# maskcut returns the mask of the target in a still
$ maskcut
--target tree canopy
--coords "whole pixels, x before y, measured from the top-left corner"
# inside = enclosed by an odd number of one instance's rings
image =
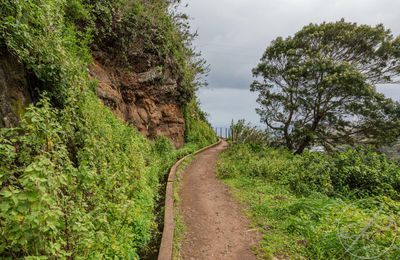
[[[383,25],[372,26],[350,23],[343,20],[334,23],[310,24],[291,37],[284,39],[280,37],[273,41],[266,50],[257,67],[253,69],[253,75],[257,78],[251,86],[252,91],[259,92],[257,112],[278,143],[297,153],[302,153],[306,148],[316,145],[323,145],[327,150],[342,144],[358,144],[362,143],[378,145],[390,143],[400,135],[400,105],[377,91],[376,87],[382,84],[399,83],[400,65],[400,37],[395,38],[390,31],[385,29]]]

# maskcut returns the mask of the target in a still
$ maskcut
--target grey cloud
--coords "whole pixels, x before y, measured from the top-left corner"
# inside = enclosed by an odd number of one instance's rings
[[[400,33],[400,1],[396,0],[188,0],[189,7],[183,10],[192,17],[191,24],[194,30],[198,29],[199,36],[195,43],[198,50],[202,52],[212,69],[208,79],[209,85],[207,89],[201,90],[199,94],[203,109],[211,115],[211,123],[229,125],[231,119],[241,115],[255,124],[259,124],[259,119],[254,110],[257,106],[255,93],[249,93],[249,85],[253,80],[251,73],[251,69],[256,66],[263,52],[272,40],[279,36],[286,37],[293,34],[304,26],[310,23],[319,23],[325,21],[336,21],[344,18],[348,21],[373,25],[382,23],[396,35]],[[392,87],[380,88],[384,93],[393,98],[400,96],[400,88]]]
[[[212,123],[215,127],[228,127],[232,120],[246,119],[256,125],[260,125],[258,115],[254,111],[255,102],[257,95],[245,89],[232,89],[216,88],[212,89],[208,88],[204,88],[199,91],[198,95],[201,101],[202,107],[206,106],[206,111],[210,113],[209,118]]]

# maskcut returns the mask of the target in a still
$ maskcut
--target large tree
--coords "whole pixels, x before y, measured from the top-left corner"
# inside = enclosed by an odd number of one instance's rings
[[[259,93],[258,102],[260,106],[257,111],[277,141],[296,153],[302,153],[305,149],[314,145],[322,145],[329,150],[338,145],[366,143],[378,145],[390,143],[400,135],[400,105],[375,90],[378,85],[398,83],[400,72],[400,37],[394,38],[390,31],[385,29],[383,25],[371,26],[346,22],[342,20],[334,23],[310,24],[291,37],[284,39],[280,37],[273,41],[266,50],[253,74],[257,79],[251,86],[251,90]]]

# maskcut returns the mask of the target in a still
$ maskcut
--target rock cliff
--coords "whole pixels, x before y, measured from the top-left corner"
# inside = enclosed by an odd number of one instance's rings
[[[17,58],[12,55],[3,48],[0,48],[0,127],[15,127],[18,123],[20,117],[23,113],[26,106],[32,102],[33,98],[31,89],[33,88],[29,83],[29,76],[23,65],[19,62]]]
[[[99,81],[97,92],[98,96],[103,100],[104,104],[110,108],[119,118],[136,127],[142,134],[151,139],[163,135],[170,139],[176,147],[181,147],[184,143],[184,139],[185,123],[181,108],[176,100],[175,96],[177,85],[176,81],[171,76],[167,75],[158,67],[146,68],[145,67],[138,71],[133,69],[129,69],[118,67],[114,65],[106,65],[96,59],[89,69],[91,76]]]
[[[163,135],[170,139],[177,148],[183,146],[184,142],[185,123],[181,108],[175,97],[177,83],[171,76],[165,73],[158,67],[152,67],[144,66],[135,68],[137,70],[119,67],[114,64],[109,65],[96,59],[89,68],[90,77],[98,80],[97,94],[108,107],[121,119],[138,129],[142,134],[151,139]],[[16,126],[25,109],[33,100],[33,90],[31,76],[20,61],[2,48],[0,60],[0,127],[12,127]]]

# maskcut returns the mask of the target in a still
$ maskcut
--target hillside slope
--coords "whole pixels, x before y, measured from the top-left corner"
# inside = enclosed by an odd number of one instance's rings
[[[164,175],[171,164],[179,157],[215,140],[215,136],[197,105],[195,91],[198,86],[197,76],[204,71],[203,63],[190,46],[191,35],[181,15],[173,12],[172,6],[160,0],[146,1],[45,0],[9,0],[0,2],[0,114],[0,155],[2,159],[0,165],[0,257],[18,258],[31,256],[85,259],[95,259],[107,257],[134,258],[149,252],[149,243],[157,237],[157,203],[160,197]],[[171,140],[176,147],[183,146],[181,150],[174,150]]]

